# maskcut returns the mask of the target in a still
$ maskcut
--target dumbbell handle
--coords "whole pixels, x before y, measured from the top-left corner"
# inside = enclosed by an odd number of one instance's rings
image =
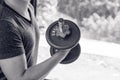
[[[62,28],[64,25],[64,21],[62,19],[62,22],[59,18],[58,24],[59,30],[62,34],[63,32],[63,28]]]
[[[61,38],[65,38],[66,36],[70,34],[69,27],[69,25],[67,25],[64,23],[64,19],[60,18],[58,21],[58,26],[56,34],[57,32],[57,36],[60,36]]]

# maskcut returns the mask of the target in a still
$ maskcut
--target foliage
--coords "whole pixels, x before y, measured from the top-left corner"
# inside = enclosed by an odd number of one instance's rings
[[[84,18],[82,22],[80,23],[84,26],[84,30],[82,31],[84,34],[83,33],[84,37],[96,39],[101,40],[109,41],[113,42],[120,43],[120,25],[119,27],[120,23],[120,15],[119,15],[114,18],[112,18],[112,16],[107,17],[109,18],[101,17],[97,14],[95,13],[88,18]]]
[[[119,0],[57,0],[59,1],[58,3],[58,7],[57,9],[61,12],[66,14],[76,19],[77,19],[79,26],[81,26],[82,36],[85,37],[95,39],[109,41],[120,43],[120,16],[119,11],[120,7]]]
[[[69,15],[70,16],[74,18],[76,18],[81,21],[85,16],[87,18],[94,13],[96,13],[100,15],[101,16],[109,17],[107,16],[112,15],[114,18],[116,13],[116,12],[119,8],[119,5],[117,1],[116,3],[116,0],[115,1],[114,3],[110,1],[104,0],[57,0],[59,1],[58,4],[58,9],[59,11]]]

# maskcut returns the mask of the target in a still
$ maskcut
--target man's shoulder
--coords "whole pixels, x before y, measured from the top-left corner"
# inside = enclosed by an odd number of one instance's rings
[[[0,31],[3,32],[7,32],[18,33],[18,29],[16,25],[17,24],[13,22],[15,21],[11,18],[8,18],[4,19],[0,19]]]
[[[16,13],[13,9],[4,3],[2,4],[0,4],[0,8],[1,6],[0,11],[0,21],[1,19],[4,20],[2,19],[8,20],[12,19],[11,20],[15,17],[14,16]]]
[[[11,18],[1,18],[0,21],[0,26],[11,25],[13,25],[12,21],[14,20]]]
[[[14,18],[10,17],[5,17],[7,18],[1,18],[0,20],[0,24],[2,24],[2,26],[6,25],[10,25],[14,27],[17,27],[17,24]]]

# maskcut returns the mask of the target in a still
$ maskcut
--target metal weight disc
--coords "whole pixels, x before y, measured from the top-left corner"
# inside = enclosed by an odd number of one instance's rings
[[[68,20],[64,20],[65,24],[67,24],[69,26],[70,34],[71,35],[67,35],[66,38],[63,39],[63,38],[55,36],[51,36],[54,35],[52,33],[54,30],[57,25],[58,27],[58,21],[55,22],[51,24],[48,28],[46,32],[46,39],[50,46],[54,47],[58,49],[66,49],[74,47],[78,42],[80,39],[81,34],[80,31],[79,27],[74,23],[73,22]]]
[[[79,44],[76,45],[78,46],[76,46],[69,52],[67,56],[64,60],[59,63],[63,64],[67,64],[71,63],[75,61],[79,58],[81,52],[81,48]],[[55,54],[56,53],[55,50],[57,50],[53,47],[51,47],[50,50],[51,56]]]

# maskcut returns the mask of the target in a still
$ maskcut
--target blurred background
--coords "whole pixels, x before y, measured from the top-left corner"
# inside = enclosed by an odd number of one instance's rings
[[[46,41],[45,36],[45,34],[46,30],[51,23],[60,18],[63,18],[68,19],[74,22],[80,27],[81,31],[81,37],[80,42],[82,51],[80,56],[78,60],[73,63],[65,65],[60,64],[56,66],[48,76],[48,78],[55,80],[120,80],[120,0],[38,0],[37,7],[37,16],[38,24],[40,27],[41,36],[40,40],[40,44],[38,62],[39,63],[49,58],[50,56],[49,52],[49,48],[50,48]]]

